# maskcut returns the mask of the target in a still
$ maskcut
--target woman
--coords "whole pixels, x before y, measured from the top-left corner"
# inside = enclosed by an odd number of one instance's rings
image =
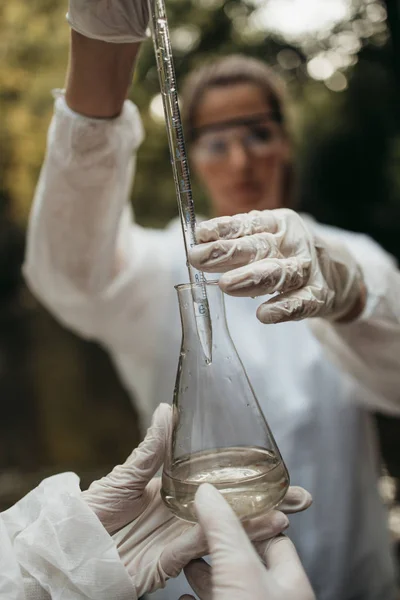
[[[292,203],[291,149],[284,118],[283,101],[267,69],[259,62],[229,57],[194,76],[184,110],[194,168],[207,190],[216,215],[230,215],[255,209],[275,209],[262,215],[281,215],[282,227],[269,231],[268,216],[247,232],[264,235],[262,248],[273,247],[271,233],[281,235],[284,254],[274,253],[280,270],[283,264],[293,276],[292,284],[309,294],[306,283],[312,275],[312,297],[307,310],[287,313],[289,319],[318,315],[323,318],[268,327],[256,320],[256,303],[249,297],[226,297],[227,320],[234,341],[287,464],[292,482],[308,488],[314,499],[313,509],[292,520],[290,532],[319,600],[380,600],[394,597],[394,571],[384,512],[377,490],[378,461],[371,409],[399,413],[397,374],[400,360],[398,317],[384,302],[391,284],[399,276],[391,259],[368,238],[322,226],[307,218],[307,225],[294,211],[278,212]],[[164,231],[145,230],[134,223],[127,204],[132,174],[132,155],[144,137],[139,116],[131,102],[124,102],[140,40],[144,39],[148,19],[146,2],[130,0],[70,2],[69,21],[72,27],[71,57],[66,94],[57,98],[43,167],[31,216],[25,274],[33,291],[61,321],[84,337],[98,340],[109,349],[124,382],[136,400],[144,427],[159,399],[172,398],[181,331],[173,285],[188,280],[179,222],[174,222]],[[229,255],[223,245],[220,271],[233,268],[238,247]],[[249,236],[247,261],[261,257],[258,244]],[[233,231],[229,224],[228,238],[246,234],[246,226]],[[210,270],[209,256],[192,256]],[[223,236],[223,222],[215,237],[211,224],[211,243]],[[171,590],[170,599],[183,592]],[[207,232],[200,240],[207,243]]]

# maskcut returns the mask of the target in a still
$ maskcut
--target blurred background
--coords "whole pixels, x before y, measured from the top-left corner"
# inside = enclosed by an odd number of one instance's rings
[[[72,469],[81,476],[83,487],[124,458],[138,441],[137,417],[106,353],[94,344],[86,343],[62,328],[32,297],[21,279],[26,224],[45,149],[46,133],[52,111],[51,89],[63,87],[67,59],[69,30],[65,20],[66,0],[14,0],[0,5],[0,401],[0,510],[9,506],[50,473]],[[310,213],[323,222],[368,234],[400,260],[400,0],[167,0],[167,5],[178,80],[206,58],[238,51],[264,59],[285,78],[291,98],[290,116],[298,151],[302,210]],[[139,153],[138,172],[133,192],[135,215],[142,225],[162,226],[177,213],[154,56],[151,41],[143,46],[131,96],[141,110],[148,136]],[[400,476],[400,421],[379,416],[378,422],[384,459],[382,486],[387,502],[395,501],[397,480]],[[207,199],[195,187],[196,210],[207,215]],[[391,525],[395,531],[398,521],[394,504]]]

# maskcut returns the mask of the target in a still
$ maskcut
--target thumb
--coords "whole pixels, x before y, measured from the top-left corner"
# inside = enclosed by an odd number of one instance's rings
[[[296,549],[290,539],[283,534],[280,534],[274,538],[260,542],[255,542],[254,544],[264,564],[271,570],[278,569],[283,566],[287,566],[293,563],[301,565]]]
[[[219,492],[211,484],[204,484],[199,487],[195,497],[195,506],[199,522],[206,536],[210,552],[213,559],[213,565],[218,566],[222,566],[231,562],[241,562],[243,556],[253,556],[259,561],[250,541],[239,520],[229,505]]]
[[[112,532],[122,527],[137,516],[137,508],[134,501],[142,495],[147,484],[157,472],[163,463],[171,435],[172,425],[172,408],[166,404],[160,404],[154,413],[151,426],[148,430],[145,438],[141,443],[131,454],[123,465],[117,465],[109,475],[93,483],[86,492],[82,494],[84,499],[97,515],[107,531]]]
[[[297,589],[297,598],[300,600],[316,600],[310,583],[304,570],[294,545],[289,538],[284,535],[280,535],[270,540],[263,542],[257,542],[254,544],[261,558],[267,567],[269,572],[273,573],[275,581],[280,581],[284,582],[287,589]]]
[[[122,466],[116,467],[108,477],[110,481],[114,480],[118,483],[120,478],[131,489],[143,491],[146,486],[158,471],[163,464],[171,436],[172,428],[172,408],[167,404],[160,404],[154,413],[150,427],[147,431],[145,438],[140,444],[131,454]]]

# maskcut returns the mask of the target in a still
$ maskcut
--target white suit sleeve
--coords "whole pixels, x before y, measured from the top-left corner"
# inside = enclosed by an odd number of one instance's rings
[[[134,168],[134,153],[143,139],[143,129],[137,108],[127,100],[119,118],[107,120],[86,118],[71,112],[61,94],[56,101],[54,114],[48,135],[47,151],[37,188],[30,218],[24,274],[32,291],[57,318],[84,337],[97,339],[115,350],[132,352],[136,348],[145,353],[151,339],[150,327],[156,327],[157,301],[155,290],[161,285],[168,285],[170,273],[163,232],[144,229],[134,223],[128,201]]]
[[[362,400],[369,409],[384,412],[395,415],[400,414],[400,273],[393,258],[385,252],[374,242],[366,236],[350,235],[344,241],[362,268],[367,289],[367,301],[365,309],[359,319],[347,324],[334,324],[322,319],[310,320],[310,327],[336,364],[362,385],[364,391]]]
[[[49,600],[53,598],[64,600],[135,600],[137,596],[133,585],[119,557],[116,546],[96,516],[82,499],[78,477],[72,473],[65,473],[48,478],[10,509],[0,514],[0,600]]]

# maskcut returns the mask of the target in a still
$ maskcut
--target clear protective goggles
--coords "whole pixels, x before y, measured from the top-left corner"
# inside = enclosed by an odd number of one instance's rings
[[[247,154],[255,158],[265,157],[272,153],[276,147],[276,143],[282,138],[282,125],[269,114],[255,117],[211,125],[199,130],[192,145],[192,154],[194,158],[202,162],[222,162],[229,158],[232,147],[239,144]]]

